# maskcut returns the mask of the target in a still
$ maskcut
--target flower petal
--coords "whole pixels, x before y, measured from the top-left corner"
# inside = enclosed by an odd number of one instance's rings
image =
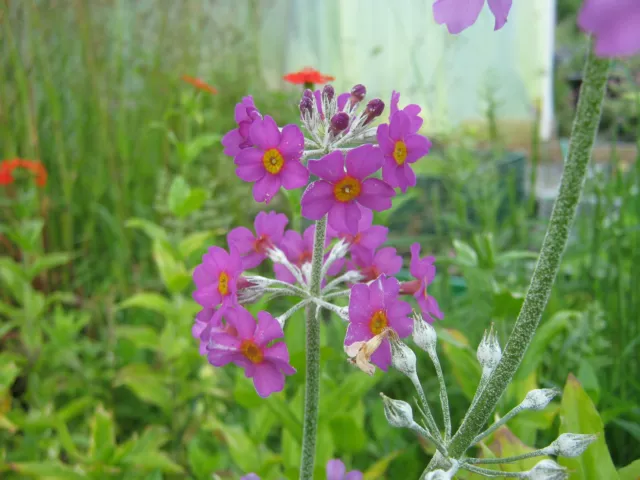
[[[245,141],[238,128],[236,128],[226,133],[223,137],[221,142],[224,147],[224,154],[234,157],[240,153],[242,149],[238,146]]]
[[[345,162],[343,153],[339,151],[334,151],[318,160],[309,160],[308,165],[309,171],[322,179],[335,183],[345,176],[345,171],[344,166]]]
[[[255,372],[253,376],[253,382],[259,396],[265,398],[273,393],[282,391],[284,388],[284,374],[279,371],[273,363],[265,362],[264,363],[255,365]]]
[[[326,468],[326,480],[343,480],[346,472],[346,468],[343,462],[337,459],[333,459],[328,461]]]
[[[370,330],[369,325],[364,323],[350,323],[348,326],[345,338],[344,345],[348,346],[357,341],[365,341],[371,339],[373,335]]]
[[[408,189],[408,187],[412,187],[416,185],[416,177],[414,172],[410,165],[405,163],[397,168],[395,171],[396,179],[400,189],[404,194]]]
[[[333,193],[333,186],[328,182],[321,180],[310,184],[305,191],[301,199],[301,212],[303,217],[312,220],[317,220],[323,217],[332,207],[336,202]]]
[[[389,124],[379,124],[377,131],[377,140],[380,148],[384,155],[391,155],[394,149],[394,145],[393,141],[389,137]]]
[[[276,366],[281,371],[287,375],[291,375],[297,372],[289,363],[289,353],[286,344],[283,342],[279,342],[265,349],[265,358]]]
[[[342,233],[346,233],[351,231],[349,226],[346,221],[346,210],[348,205],[344,203],[339,202],[335,202],[331,208],[328,213],[328,224],[336,231]]]
[[[363,473],[359,471],[355,470],[354,471],[348,472],[345,476],[343,480],[363,480]]]
[[[391,208],[392,204],[391,199],[395,194],[393,188],[383,181],[375,178],[369,178],[362,182],[362,188],[361,193],[357,200],[362,205],[375,211],[383,211]]]
[[[249,132],[249,136],[252,143],[258,146],[261,150],[265,151],[278,146],[281,140],[281,135],[277,125],[273,118],[271,116],[265,115],[264,119],[256,119],[251,125]]]
[[[296,280],[292,273],[282,264],[274,264],[273,267],[275,274],[276,279],[287,283],[294,284],[296,283]]]
[[[262,311],[257,313],[258,323],[253,336],[255,341],[259,346],[264,347],[270,342],[284,336],[282,328],[277,320],[272,315],[265,311]]]
[[[257,237],[264,236],[268,236],[271,241],[275,244],[279,243],[283,237],[285,229],[288,223],[288,219],[285,214],[280,214],[274,211],[266,212],[263,211],[258,213],[254,221],[254,226]]]
[[[441,24],[446,24],[449,33],[454,34],[458,34],[470,26],[475,23],[484,4],[484,0],[468,0],[463,4],[458,0],[437,0],[433,5],[433,12],[436,23]]]
[[[410,134],[405,137],[405,144],[407,148],[407,152],[406,163],[413,163],[424,156],[428,154],[431,147],[431,143],[429,139],[421,135],[415,134]]]
[[[355,148],[349,151],[346,155],[346,170],[349,175],[358,179],[362,180],[371,175],[381,168],[384,161],[384,156],[381,149],[369,144],[367,144]]]
[[[408,115],[404,111],[400,110],[393,115],[390,120],[389,131],[389,136],[392,141],[402,140],[405,136],[409,134],[410,126],[410,121]]]
[[[244,227],[236,227],[230,231],[227,235],[227,241],[229,248],[233,247],[239,252],[237,253],[243,254],[253,250],[255,239],[254,235],[248,228]]]
[[[307,168],[298,161],[296,160],[287,160],[281,172],[282,184],[285,189],[290,190],[300,188],[306,185],[309,178],[309,174]]]
[[[380,272],[382,272],[390,276],[395,275],[402,269],[402,257],[397,254],[397,250],[392,247],[386,247],[377,251],[374,258],[374,263]]]
[[[279,152],[284,156],[286,160],[299,160],[304,149],[304,135],[298,126],[293,124],[283,126],[280,142],[278,146]]]
[[[391,349],[390,345],[389,340],[385,338],[381,343],[377,350],[372,354],[371,359],[371,363],[379,367],[382,371],[387,371],[391,363]]]
[[[235,306],[227,309],[224,313],[224,318],[234,327],[235,327],[238,333],[238,337],[243,340],[252,338],[256,329],[256,322],[253,316],[244,308],[240,306]]]
[[[369,319],[371,309],[370,308],[370,297],[369,286],[365,284],[356,284],[351,289],[349,304],[349,321],[352,323],[367,323]]]
[[[280,176],[267,173],[253,185],[253,197],[256,202],[264,202],[268,204],[277,193],[281,185],[281,180]]]
[[[512,0],[488,0],[489,7],[495,18],[494,30],[499,30],[506,24],[508,15],[512,5]]]
[[[399,183],[396,174],[396,172],[399,166],[391,157],[386,157],[383,165],[382,172],[382,177],[384,181],[388,183],[389,186],[394,187],[398,187]]]

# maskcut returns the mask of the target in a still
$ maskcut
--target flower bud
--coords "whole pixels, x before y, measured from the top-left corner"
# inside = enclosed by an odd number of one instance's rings
[[[366,120],[365,118],[364,125],[369,124],[375,118],[379,116],[383,113],[385,105],[383,101],[379,99],[374,99],[369,101],[366,107],[365,112]]]
[[[524,409],[537,411],[542,410],[547,407],[553,398],[559,394],[559,391],[555,389],[536,389],[527,393],[525,399],[521,402],[520,406]]]
[[[303,93],[303,98],[308,98],[312,100],[314,99],[314,95],[312,90],[308,89],[305,89]]]
[[[445,471],[440,469],[434,471],[427,474],[425,478],[425,480],[451,480],[452,477]]]
[[[414,312],[413,316],[414,324],[413,332],[412,334],[415,344],[424,351],[428,352],[430,355],[434,354],[435,356],[437,337],[436,332],[432,325],[425,321],[419,313]]]
[[[332,134],[336,135],[345,130],[349,126],[349,122],[350,118],[348,114],[344,112],[338,112],[332,117],[330,122],[331,126],[330,125],[330,130]]]
[[[583,434],[563,433],[546,449],[549,455],[553,455],[567,457],[576,457],[581,455],[587,448],[587,447],[597,439],[597,435],[587,434]]]
[[[385,416],[390,426],[398,428],[409,428],[414,423],[411,406],[406,402],[392,399],[381,393],[382,400],[383,400]]]
[[[407,345],[398,339],[396,335],[390,335],[391,353],[391,366],[408,377],[414,377],[417,375],[416,366],[416,355]]]
[[[366,95],[366,88],[365,86],[361,84],[357,84],[351,89],[350,94],[350,100],[352,104],[358,103],[364,99]]]
[[[324,86],[322,93],[323,97],[327,103],[331,102],[334,97],[335,93],[335,91],[332,85],[328,84]]]
[[[304,117],[306,113],[307,115],[311,116],[313,111],[313,100],[305,96],[303,96],[300,102],[299,106],[300,112],[303,118]]]
[[[562,467],[552,460],[546,459],[537,463],[532,469],[525,473],[524,478],[530,480],[564,480],[568,478],[565,468]]]
[[[496,367],[501,358],[502,352],[495,332],[492,325],[489,332],[485,331],[481,342],[478,347],[477,354],[477,358],[481,366],[491,371]]]

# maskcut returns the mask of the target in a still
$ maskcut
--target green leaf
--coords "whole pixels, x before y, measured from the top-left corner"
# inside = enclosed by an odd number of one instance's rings
[[[456,330],[446,329],[447,335],[442,335],[444,352],[450,361],[449,363],[453,371],[454,376],[466,397],[471,400],[475,394],[481,375],[481,367],[477,361],[474,353],[469,346],[468,341],[462,333]]]
[[[165,384],[162,374],[152,370],[148,364],[130,364],[119,370],[114,381],[114,386],[126,386],[137,396],[143,401],[150,404],[156,405],[164,409],[168,409],[171,403],[171,392]]]
[[[153,257],[164,284],[169,291],[173,293],[178,293],[185,289],[191,282],[191,277],[187,271],[183,263],[179,262],[173,255],[166,245],[158,241],[154,241],[153,246]]]
[[[244,472],[249,472],[258,470],[260,466],[260,461],[257,455],[259,451],[245,431],[238,427],[234,426],[226,426],[223,432],[229,452],[235,464]]]
[[[72,254],[64,252],[59,252],[57,253],[51,253],[38,257],[29,267],[27,271],[27,276],[32,279],[39,275],[39,274],[70,262],[73,258]]]
[[[571,473],[570,479],[591,480],[609,479],[614,480],[619,478],[605,442],[604,425],[593,403],[582,387],[578,380],[571,374],[569,374],[564,390],[562,398],[560,414],[561,423],[560,428],[560,433],[571,433],[596,434],[598,438],[581,456],[574,458],[568,458],[560,457],[558,460],[560,464],[568,468]]]
[[[201,188],[195,188],[190,191],[188,196],[182,204],[176,209],[175,214],[180,217],[185,217],[198,210],[203,206],[208,197],[207,191]]]
[[[142,308],[148,310],[154,311],[163,315],[168,316],[173,313],[173,307],[170,301],[163,296],[157,293],[147,292],[141,292],[133,295],[122,302],[116,307],[119,309],[136,308]]]
[[[0,257],[0,285],[4,285],[11,295],[19,304],[24,305],[24,300],[27,292],[33,290],[29,281],[20,265],[8,257]]]
[[[165,242],[169,242],[169,238],[167,232],[160,226],[154,223],[144,219],[138,218],[132,218],[127,220],[125,224],[126,228],[132,228],[140,230],[148,236],[152,240],[162,241]]]
[[[617,471],[621,480],[640,480],[640,459],[639,459],[624,467]]]
[[[358,425],[352,415],[345,413],[334,416],[329,423],[335,448],[341,454],[352,454],[360,452],[366,447],[367,441],[367,437],[362,427]]]
[[[534,451],[535,449],[526,445],[506,427],[500,427],[493,435],[493,442],[488,446],[496,457],[505,457],[516,456]],[[506,472],[511,472],[526,471],[531,469],[541,460],[549,457],[535,457],[505,464],[499,465],[499,470]]]
[[[456,263],[459,265],[469,267],[474,267],[478,266],[478,258],[476,253],[470,245],[461,241],[456,239],[457,240],[453,240],[453,244],[456,254]]]
[[[600,385],[594,368],[588,360],[583,358],[581,359],[577,377],[589,397],[592,398],[596,406],[599,402],[600,396]]]
[[[159,337],[155,329],[147,326],[120,325],[116,327],[116,337],[126,339],[130,341],[139,349],[146,348],[152,350],[158,349]]]
[[[187,258],[193,253],[201,249],[205,244],[212,236],[212,232],[197,232],[187,236],[179,243],[178,250],[183,259]]]
[[[194,438],[189,444],[187,448],[187,456],[190,467],[197,479],[208,480],[212,478],[212,473],[223,466],[221,456],[221,452],[215,452],[204,448],[201,444],[202,443],[198,438]]]
[[[173,180],[169,189],[167,204],[170,211],[176,216],[180,216],[179,212],[184,204],[185,204],[191,193],[191,188],[184,177],[180,176],[176,176]]]
[[[8,392],[18,375],[20,371],[19,367],[14,363],[13,362],[9,363],[0,365],[0,396],[7,392]]]
[[[78,450],[71,436],[67,426],[65,422],[58,417],[56,420],[56,428],[58,439],[65,450],[67,454],[71,459],[75,461],[84,463],[86,459]]]
[[[100,404],[96,409],[95,413],[91,421],[91,433],[89,449],[89,455],[93,460],[108,463],[114,453],[116,444],[115,441],[115,428],[112,416],[109,412],[105,411]]]
[[[400,450],[396,450],[376,462],[372,465],[364,472],[363,479],[366,480],[376,480],[381,478],[385,478],[385,474],[388,467],[392,461],[403,452]]]
[[[140,471],[160,470],[167,473],[181,474],[185,472],[180,465],[176,463],[164,453],[159,451],[149,451],[142,453],[129,455],[124,458],[122,462],[125,465],[132,466],[135,470]]]
[[[9,464],[9,468],[13,471],[38,478],[50,480],[75,480],[88,478],[85,474],[61,463],[56,461],[50,461],[48,462],[36,462],[14,463]]]
[[[202,152],[204,150],[216,144],[221,138],[219,134],[205,134],[197,137],[190,141],[183,150],[181,156],[181,161],[186,164],[190,163],[198,157]]]
[[[82,413],[90,406],[94,404],[95,400],[94,398],[89,396],[85,396],[70,401],[63,407],[58,411],[56,415],[58,419],[64,422],[68,422],[71,419]]]
[[[273,415],[277,417],[283,426],[291,435],[300,446],[302,442],[302,425],[297,416],[292,410],[289,404],[286,403],[283,399],[276,395],[270,395],[265,401],[266,406],[269,408]]]

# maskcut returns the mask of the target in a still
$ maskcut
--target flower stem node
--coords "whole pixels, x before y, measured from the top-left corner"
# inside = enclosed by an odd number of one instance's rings
[[[550,446],[546,448],[547,454],[566,457],[579,457],[588,447],[592,443],[597,439],[597,436],[592,434],[584,434],[564,433],[559,436]]]
[[[412,408],[407,402],[392,399],[381,393],[382,400],[383,400],[385,416],[390,426],[398,428],[409,428],[415,423],[413,419]]]
[[[546,459],[537,463],[532,469],[527,472],[523,478],[530,480],[564,480],[568,478],[568,475],[566,469],[562,467],[552,460]]]
[[[437,335],[433,326],[424,320],[421,314],[414,312],[413,315],[414,324],[413,333],[412,333],[415,344],[424,351],[428,353],[432,356],[436,354]]]
[[[549,404],[560,392],[556,389],[536,389],[529,392],[521,404],[522,409],[538,411],[545,409]]]
[[[395,335],[390,335],[391,353],[391,364],[394,368],[410,378],[417,377],[416,362],[416,356],[412,349],[410,348]]]
[[[492,325],[488,333],[486,330],[478,347],[477,354],[477,358],[481,366],[489,371],[493,371],[501,359],[502,353],[496,333]]]

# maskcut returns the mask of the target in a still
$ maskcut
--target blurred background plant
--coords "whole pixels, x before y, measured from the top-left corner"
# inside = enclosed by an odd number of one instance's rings
[[[296,370],[284,393],[260,400],[248,380],[233,370],[212,368],[197,353],[189,328],[197,308],[191,298],[191,271],[208,245],[223,245],[230,226],[249,225],[256,212],[248,187],[236,178],[218,140],[233,126],[233,105],[248,93],[281,124],[296,120],[300,88],[264,89],[258,69],[259,48],[251,35],[202,14],[207,2],[165,3],[158,9],[153,2],[6,0],[0,4],[0,159],[39,158],[50,177],[40,188],[27,171],[17,172],[15,182],[0,186],[0,472],[1,478],[196,478],[234,478],[253,470],[264,479],[296,478],[298,470],[304,363],[302,315],[293,317],[285,334]],[[535,386],[565,388],[564,398],[544,411],[524,415],[486,441],[485,455],[507,450],[513,454],[550,443],[560,430],[587,433],[605,430],[601,442],[572,468],[576,478],[638,478],[637,445],[640,440],[640,362],[638,358],[640,302],[640,161],[627,161],[619,151],[624,142],[637,142],[639,104],[636,63],[616,62],[601,138],[609,150],[606,161],[593,167],[569,248],[543,322],[523,366],[497,412],[503,415]],[[435,138],[430,160],[419,163],[419,188],[375,219],[391,227],[389,243],[405,254],[415,240],[437,256],[438,275],[433,290],[447,316],[438,326],[455,423],[466,410],[480,373],[473,351],[491,321],[504,343],[520,308],[549,212],[548,199],[536,194],[544,168],[552,172],[560,161],[535,139],[526,152],[511,151],[496,122],[501,106],[487,88],[487,130],[466,128]],[[368,377],[348,366],[342,353],[343,325],[331,321],[323,327],[321,408],[317,476],[323,478],[326,461],[337,456],[368,478],[417,478],[434,449],[406,432],[388,429],[376,390],[395,398],[412,398],[404,382],[394,374]],[[580,1],[558,1],[558,62],[556,72],[558,136],[562,137],[573,113],[576,77],[582,62],[578,33],[570,28]],[[268,208],[284,212],[298,226],[298,197],[276,198]],[[430,401],[437,401],[438,383],[426,357],[419,357]],[[217,55],[204,55],[200,46],[203,30]],[[276,299],[272,308],[285,311],[287,299]],[[587,465],[603,464],[605,470],[592,472]]]

